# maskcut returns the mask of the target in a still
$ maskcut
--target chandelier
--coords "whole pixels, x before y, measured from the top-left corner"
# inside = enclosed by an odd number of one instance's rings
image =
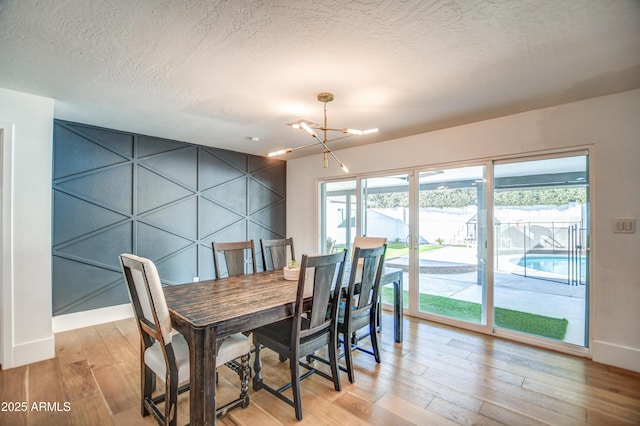
[[[328,155],[332,156],[344,172],[348,174],[348,169],[344,164],[329,148],[328,143],[353,136],[360,136],[378,132],[377,128],[365,130],[360,130],[348,128],[339,129],[327,127],[327,103],[334,100],[334,95],[331,93],[319,93],[317,99],[324,104],[324,120],[322,126],[309,122],[303,120],[296,123],[292,124],[292,128],[303,129],[316,140],[313,143],[297,147],[284,149],[268,153],[269,157],[281,155],[300,149],[307,148],[318,144],[322,146],[323,150],[323,167],[328,168]],[[328,139],[327,136],[328,131],[339,132],[343,135]],[[318,135],[317,130],[322,132],[322,140]]]

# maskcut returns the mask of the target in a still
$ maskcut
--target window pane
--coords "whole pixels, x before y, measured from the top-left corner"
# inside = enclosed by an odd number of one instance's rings
[[[347,181],[329,182],[321,184],[321,192],[322,196],[321,201],[322,206],[321,227],[321,253],[326,254],[349,247],[355,235],[356,230],[355,226],[356,222],[356,180],[345,180]]]

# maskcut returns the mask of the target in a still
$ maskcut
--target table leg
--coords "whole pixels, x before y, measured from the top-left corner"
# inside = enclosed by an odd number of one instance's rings
[[[254,343],[255,348],[254,357],[254,361],[253,384],[253,390],[256,391],[262,389],[262,378],[261,373],[262,367],[262,363],[260,355],[262,345],[258,344],[255,344],[255,340]]]
[[[215,381],[217,348],[215,344],[215,331],[211,328],[192,330],[189,341],[190,347],[190,424],[194,426],[216,425],[216,390]]]
[[[400,343],[403,339],[403,297],[402,272],[400,272],[397,279],[393,281],[394,289],[394,332],[395,336],[394,341]]]

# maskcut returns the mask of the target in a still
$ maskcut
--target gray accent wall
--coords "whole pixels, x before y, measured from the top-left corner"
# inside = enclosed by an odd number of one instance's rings
[[[237,241],[254,239],[260,270],[259,238],[285,238],[286,184],[286,162],[279,160],[64,121],[55,120],[53,155],[53,209],[52,262],[53,316],[128,303],[129,299],[120,269],[118,255],[127,251],[155,261],[163,283],[169,285],[191,282],[196,275],[202,280],[213,278],[212,241]]]

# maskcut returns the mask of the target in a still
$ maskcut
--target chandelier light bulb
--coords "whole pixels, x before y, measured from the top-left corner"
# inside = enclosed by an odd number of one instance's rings
[[[365,133],[361,130],[353,129],[348,128],[342,131],[345,133],[355,135],[362,135]]]
[[[304,122],[300,122],[300,127],[304,129],[306,131],[313,137],[317,137],[317,135],[315,131],[308,125]]]
[[[288,149],[284,149],[268,153],[267,156],[270,157],[281,155],[288,153],[293,151],[293,148],[286,148]]]

